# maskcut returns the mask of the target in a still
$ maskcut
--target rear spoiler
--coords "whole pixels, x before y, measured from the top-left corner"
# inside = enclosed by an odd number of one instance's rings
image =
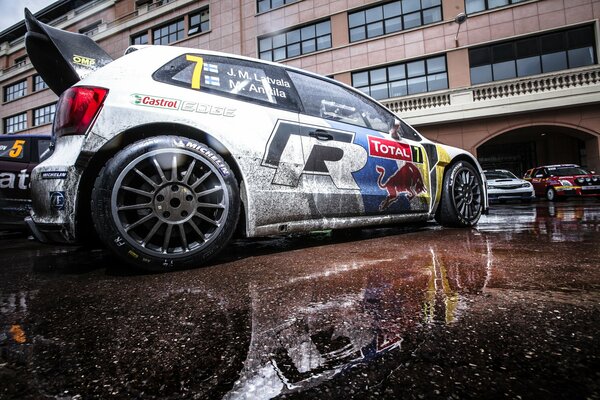
[[[25,38],[25,43],[28,55],[34,67],[53,92],[60,96],[66,90],[92,72],[114,61],[99,45],[86,35],[74,33],[51,27],[37,20],[29,10],[25,7],[25,20],[27,31]]]

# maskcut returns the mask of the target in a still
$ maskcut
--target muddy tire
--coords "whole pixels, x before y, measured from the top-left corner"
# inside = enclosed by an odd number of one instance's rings
[[[435,216],[436,221],[444,226],[451,227],[471,227],[477,223],[482,213],[484,205],[484,197],[483,183],[480,175],[471,163],[460,161],[451,165],[446,169],[443,182],[441,200]]]
[[[103,242],[129,264],[147,271],[164,271],[181,268],[200,267],[221,250],[229,242],[238,222],[240,203],[237,181],[229,166],[219,155],[208,147],[196,141],[176,136],[163,136],[141,140],[126,147],[109,160],[96,179],[92,195],[92,216],[95,228]]]

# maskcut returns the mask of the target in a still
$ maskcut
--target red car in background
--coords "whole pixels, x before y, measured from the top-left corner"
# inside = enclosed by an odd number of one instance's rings
[[[30,175],[33,168],[43,159],[49,155],[50,151],[51,136],[47,134],[22,134],[18,135],[0,135],[0,229],[8,229],[27,230],[23,219],[29,215],[31,207],[30,182]]]
[[[545,197],[550,201],[555,201],[570,196],[595,197],[600,198],[600,176],[593,171],[589,171],[575,164],[561,164],[557,165],[540,166],[529,170],[524,174],[524,179],[531,182],[534,188],[536,196],[541,197]]]

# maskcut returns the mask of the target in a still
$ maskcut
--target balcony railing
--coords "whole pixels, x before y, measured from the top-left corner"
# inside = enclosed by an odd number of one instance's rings
[[[433,111],[441,108],[461,105],[465,107],[470,103],[477,103],[488,101],[514,98],[518,96],[524,96],[548,93],[558,93],[562,90],[579,88],[600,85],[600,65],[548,74],[515,79],[474,86],[470,88],[455,89],[442,92],[430,93],[412,96],[402,97],[386,100],[381,102],[395,113],[409,113],[414,114],[426,111]]]

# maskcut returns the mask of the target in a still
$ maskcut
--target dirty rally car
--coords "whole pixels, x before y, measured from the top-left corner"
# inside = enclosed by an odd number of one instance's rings
[[[430,142],[380,104],[349,86],[299,69],[243,57],[191,48],[156,46],[131,47],[122,58],[114,60],[87,36],[62,31],[38,22],[26,11],[27,34],[26,45],[31,61],[53,91],[60,95],[53,130],[55,150],[52,156],[33,170],[32,177],[33,212],[27,222],[36,236],[43,241],[74,243],[85,239],[94,231],[110,249],[136,267],[156,271],[200,266],[225,247],[235,232],[251,237],[436,219],[442,226],[471,227],[488,208],[484,176],[476,160],[466,151]],[[42,179],[50,171],[58,179]]]

